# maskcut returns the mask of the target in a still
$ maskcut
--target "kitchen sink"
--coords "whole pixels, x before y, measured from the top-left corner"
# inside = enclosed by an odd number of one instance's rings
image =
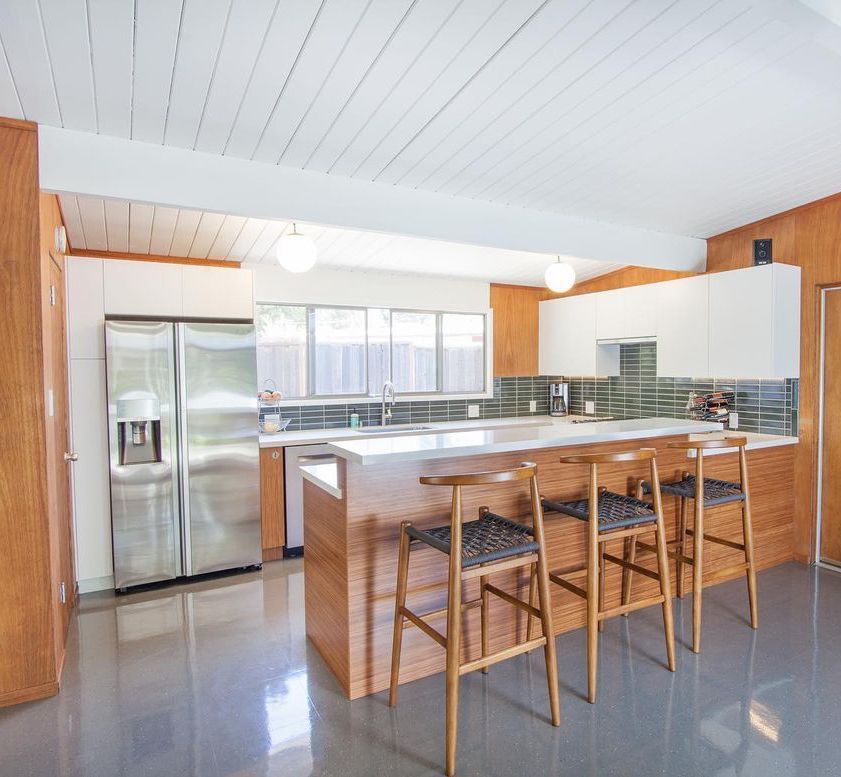
[[[386,425],[369,426],[356,429],[356,431],[363,434],[367,434],[395,432],[397,433],[404,432],[415,432],[435,429],[435,427],[424,425],[400,424]]]

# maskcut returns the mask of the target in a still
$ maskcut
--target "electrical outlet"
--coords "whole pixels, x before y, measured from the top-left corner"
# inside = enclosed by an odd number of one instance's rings
[[[729,418],[728,425],[730,429],[738,429],[739,424],[738,413],[734,412],[729,412]]]
[[[585,401],[585,414],[591,415],[595,415],[595,405],[594,401]]]
[[[532,412],[536,412],[536,400],[531,400],[529,403],[529,411]]]
[[[477,404],[467,404],[467,418],[479,418],[480,414],[480,406]]]

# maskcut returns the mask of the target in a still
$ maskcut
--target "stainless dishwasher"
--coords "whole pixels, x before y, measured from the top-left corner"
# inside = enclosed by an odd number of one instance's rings
[[[303,488],[304,481],[300,468],[301,464],[312,463],[321,459],[330,459],[335,458],[335,453],[330,453],[328,445],[314,445],[292,446],[285,448],[286,525],[286,543],[284,555],[291,556],[300,555],[303,551],[304,536],[303,531]]]

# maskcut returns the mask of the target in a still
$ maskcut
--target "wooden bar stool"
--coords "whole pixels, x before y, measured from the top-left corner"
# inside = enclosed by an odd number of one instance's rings
[[[596,701],[598,635],[606,619],[659,603],[662,608],[669,671],[675,671],[674,635],[669,570],[664,522],[659,493],[655,488],[653,506],[639,499],[612,492],[598,486],[598,465],[621,462],[649,461],[651,482],[659,484],[655,448],[627,452],[575,455],[560,458],[562,464],[589,464],[589,498],[564,502],[542,498],[543,509],[571,516],[588,522],[586,566],[549,573],[549,579],[554,583],[585,599],[587,603],[588,700],[592,703]],[[660,594],[632,603],[628,601],[609,609],[605,609],[605,565],[607,561],[623,567],[623,571],[634,571],[659,581]],[[605,543],[617,539],[636,539],[637,535],[654,531],[658,563],[658,572],[637,565],[627,558],[621,558],[605,552]],[[586,571],[586,589],[572,583],[563,576]]]
[[[691,564],[693,570],[693,652],[700,653],[702,594],[703,587],[730,576],[735,572],[744,572],[747,580],[751,628],[758,629],[758,615],[756,581],[746,450],[747,439],[743,437],[732,437],[724,439],[673,442],[668,447],[696,451],[695,475],[684,472],[680,481],[660,484],[660,491],[679,497],[678,538],[669,543],[677,546],[668,554],[676,560],[678,596],[684,597],[684,567]],[[704,518],[706,509],[741,502],[743,542],[739,543],[704,532]],[[736,483],[704,477],[704,450],[739,447],[740,482]],[[737,550],[744,554],[744,562],[717,570],[703,579],[703,544],[705,540]],[[694,528],[687,528],[687,502],[690,498],[694,500]],[[651,546],[636,542],[632,538],[628,557],[633,560],[637,549],[652,550]],[[639,485],[638,494],[657,492],[657,485],[652,490],[650,482],[642,481]],[[686,553],[686,537],[693,537],[693,549],[691,558]],[[622,595],[630,595],[631,580],[629,575]]]
[[[421,477],[420,484],[449,486],[453,488],[450,525],[422,530],[407,522],[401,524],[400,535],[389,705],[396,705],[403,628],[415,625],[444,648],[446,653],[446,775],[455,773],[459,676],[481,668],[485,673],[490,665],[542,646],[545,656],[552,724],[560,726],[560,711],[556,657],[544,539],[543,518],[537,482],[537,465],[524,463],[516,469],[482,473]],[[406,607],[406,601],[410,552],[422,543],[449,555],[447,608],[418,615]],[[514,522],[490,512],[487,507],[480,508],[478,520],[462,523],[462,487],[529,480],[532,518],[532,526]],[[542,624],[542,636],[492,653],[488,650],[488,616],[489,594],[493,594],[540,620]],[[535,565],[540,604],[539,609],[492,585],[487,579],[493,572]],[[461,663],[461,611],[477,606],[481,608],[481,657]],[[462,582],[477,577],[481,583],[479,599],[462,603]],[[429,620],[443,615],[447,616],[447,633],[443,635],[429,624]]]

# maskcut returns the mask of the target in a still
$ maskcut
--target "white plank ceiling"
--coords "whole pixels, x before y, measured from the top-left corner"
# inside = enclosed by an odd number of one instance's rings
[[[244,262],[251,265],[276,263],[277,240],[291,228],[291,223],[64,194],[59,197],[72,249],[125,252]],[[347,270],[432,275],[512,283],[542,285],[545,268],[555,258],[541,254],[466,245],[405,236],[359,231],[297,223],[298,231],[312,237],[318,247],[318,266]],[[579,281],[617,269],[619,265],[578,258],[567,258],[575,268]]]
[[[841,178],[841,40],[836,1],[800,0],[3,0],[0,4],[0,115],[26,118],[41,123],[186,148],[678,234],[704,237],[839,190]],[[235,229],[224,222],[223,238]]]

